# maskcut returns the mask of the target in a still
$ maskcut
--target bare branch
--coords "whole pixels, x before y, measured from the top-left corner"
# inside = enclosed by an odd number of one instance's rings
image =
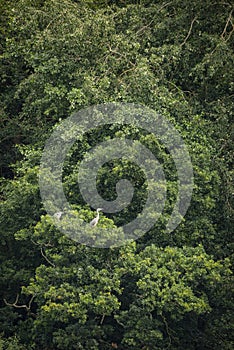
[[[234,25],[232,21],[230,19],[231,26],[232,24],[232,29],[229,34],[226,40],[227,42],[229,40],[234,31]]]
[[[50,242],[48,243],[43,243],[43,244],[36,242],[32,239],[31,240],[31,241],[34,245],[39,246],[49,247],[53,247],[53,246]]]
[[[225,35],[227,34],[227,30],[229,23],[231,24],[232,28],[231,32],[229,33],[228,34],[228,39],[227,37],[226,41],[229,40],[230,37],[234,30],[234,26],[232,22],[232,16],[233,10],[232,8],[231,12],[230,12],[227,20],[225,26],[221,35],[221,38],[225,40]]]
[[[103,314],[101,320],[100,319],[100,323],[102,326],[105,316],[105,314]]]
[[[31,241],[33,244],[39,246],[37,245],[41,245],[40,244],[36,242],[35,242],[32,238]]]
[[[182,47],[186,43],[188,39],[191,34],[194,22],[196,21],[197,17],[195,16],[190,25],[190,27],[187,35],[184,40],[180,45]]]
[[[171,4],[173,4],[173,1],[169,1],[171,2],[168,2],[162,5],[158,10],[159,13],[163,8],[164,8]]]
[[[51,266],[55,267],[55,264],[51,262],[45,254],[44,255],[43,249],[41,246],[41,253],[42,255],[45,259]]]
[[[22,305],[18,305],[19,295],[20,294],[17,294],[16,299],[14,303],[10,303],[6,301],[8,300],[4,299],[3,299],[5,304],[8,306],[14,307],[17,308],[24,308],[28,311],[31,311],[31,306],[32,302],[35,297],[35,296],[34,294],[30,300],[28,305],[24,304]]]

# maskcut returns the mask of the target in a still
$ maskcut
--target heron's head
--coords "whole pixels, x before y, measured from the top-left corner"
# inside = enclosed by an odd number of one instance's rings
[[[97,214],[98,212],[103,210],[103,208],[97,208]]]

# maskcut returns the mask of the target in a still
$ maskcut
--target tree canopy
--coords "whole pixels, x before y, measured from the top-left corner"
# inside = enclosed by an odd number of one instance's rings
[[[234,345],[232,313],[233,309],[232,294],[233,280],[232,209],[232,136],[234,63],[233,48],[233,5],[228,1],[197,1],[192,3],[187,0],[158,1],[106,0],[63,0],[1,0],[0,14],[1,130],[1,185],[0,218],[1,226],[0,349],[45,350],[104,350],[113,349],[132,350],[195,349],[232,350]],[[75,242],[57,229],[44,207],[41,199],[38,178],[40,163],[45,142],[58,125],[73,113],[88,107],[109,102],[132,103],[145,106],[166,117],[183,138],[191,158],[194,175],[194,188],[190,206],[182,222],[171,234],[165,233],[165,224],[171,214],[178,192],[178,179],[173,158],[161,142],[142,128],[130,127],[124,124],[117,127],[104,126],[90,131],[74,144],[64,163],[63,176],[64,191],[75,213],[88,223],[94,217],[94,213],[81,195],[77,181],[77,172],[84,155],[100,142],[116,137],[123,137],[139,141],[151,151],[163,165],[167,186],[167,197],[162,215],[152,229],[135,241],[117,248],[99,249]],[[121,233],[121,226],[136,217],[144,205],[147,193],[146,179],[140,167],[127,160],[114,159],[105,163],[98,173],[97,187],[101,196],[110,202],[116,198],[116,183],[123,178],[130,180],[134,187],[132,203],[119,213],[100,215],[99,226],[106,230],[107,239],[115,232]]]

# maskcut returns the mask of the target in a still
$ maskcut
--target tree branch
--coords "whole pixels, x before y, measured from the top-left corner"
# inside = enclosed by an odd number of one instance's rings
[[[42,255],[45,259],[51,266],[55,267],[55,264],[51,262],[45,254],[44,255],[43,249],[41,246],[41,253]]]
[[[100,319],[100,323],[102,326],[105,316],[105,314],[103,314],[101,320]]]
[[[29,303],[27,306],[26,304],[20,305],[17,304],[19,299],[19,294],[17,294],[16,299],[14,303],[10,303],[6,301],[8,300],[4,299],[3,299],[5,304],[8,306],[11,306],[17,308],[24,308],[28,311],[31,311],[31,306],[32,302],[35,297],[35,295],[33,295],[29,302]]]
[[[184,40],[180,45],[182,47],[186,43],[188,39],[191,34],[194,22],[196,21],[197,17],[195,16],[190,25],[190,27],[187,35]]]
[[[230,23],[232,27],[232,31],[231,29],[230,33],[228,33],[228,36],[226,40],[227,41],[229,40],[234,30],[234,26],[232,22],[232,18],[233,8],[230,13],[226,22],[225,26],[221,35],[221,38],[225,40],[225,34],[227,34],[227,28],[229,24]]]
[[[43,244],[35,242],[32,238],[31,241],[34,245],[39,246],[50,247],[54,247],[50,242],[48,243],[43,243]]]

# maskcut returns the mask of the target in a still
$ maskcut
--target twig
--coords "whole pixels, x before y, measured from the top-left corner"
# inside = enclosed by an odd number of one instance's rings
[[[230,22],[231,26],[232,24],[232,29],[228,36],[228,39],[227,37],[226,41],[229,40],[230,37],[234,30],[234,26],[231,19],[232,19],[232,16],[233,10],[232,8],[231,12],[230,12],[227,20],[223,31],[221,35],[221,38],[225,40],[225,38],[224,37],[227,32],[227,28]]]
[[[41,253],[42,255],[45,259],[51,266],[55,267],[55,264],[50,261],[44,253],[43,250],[42,246],[41,249]]]
[[[132,68],[127,69],[122,72],[119,76],[120,77],[124,75],[128,72],[136,69],[136,67],[132,67]]]
[[[139,29],[135,34],[137,35],[141,32],[148,28],[149,26],[150,28],[150,26],[154,21],[156,19],[153,18],[149,23]]]
[[[232,24],[232,29],[229,34],[226,40],[226,43],[230,38],[231,36],[234,31],[234,25],[230,19],[231,26]]]
[[[187,35],[184,40],[180,45],[181,47],[186,43],[188,39],[191,34],[194,22],[196,21],[197,17],[195,16],[190,25],[190,27]]]
[[[43,243],[43,246],[46,247],[53,247],[53,246],[50,242],[48,243]],[[38,246],[42,246],[42,244],[40,243],[35,242],[32,238],[31,241],[34,245]]]
[[[112,49],[110,45],[108,45],[109,51],[110,52],[114,54],[120,55],[118,56],[121,58],[127,59],[126,55],[123,54],[119,52],[114,49]],[[135,64],[129,60],[128,62],[133,66],[135,67]]]
[[[136,33],[137,36],[140,32],[141,32],[148,28],[154,21],[156,16],[149,22],[149,23],[139,29]],[[159,12],[164,8],[169,5],[173,3],[171,2],[172,1],[168,2],[162,5],[157,11],[158,12]]]
[[[17,294],[16,299],[14,303],[10,303],[6,301],[8,300],[4,299],[3,299],[5,304],[8,306],[11,306],[17,308],[24,308],[28,311],[31,311],[31,306],[32,302],[35,297],[35,295],[33,295],[29,302],[28,307],[26,304],[20,305],[16,304],[18,303],[19,295],[20,294]]]
[[[105,316],[105,314],[103,314],[101,320],[100,319],[100,323],[102,326]]]
[[[171,0],[170,2],[168,2],[162,5],[158,10],[159,13],[163,8],[164,8],[169,5],[173,3]]]
[[[172,343],[171,339],[171,335],[169,329],[168,324],[166,320],[166,319],[162,313],[161,316],[163,320],[163,322],[166,328],[166,331],[168,335],[169,339],[169,343],[167,349],[171,346],[171,341]]]

